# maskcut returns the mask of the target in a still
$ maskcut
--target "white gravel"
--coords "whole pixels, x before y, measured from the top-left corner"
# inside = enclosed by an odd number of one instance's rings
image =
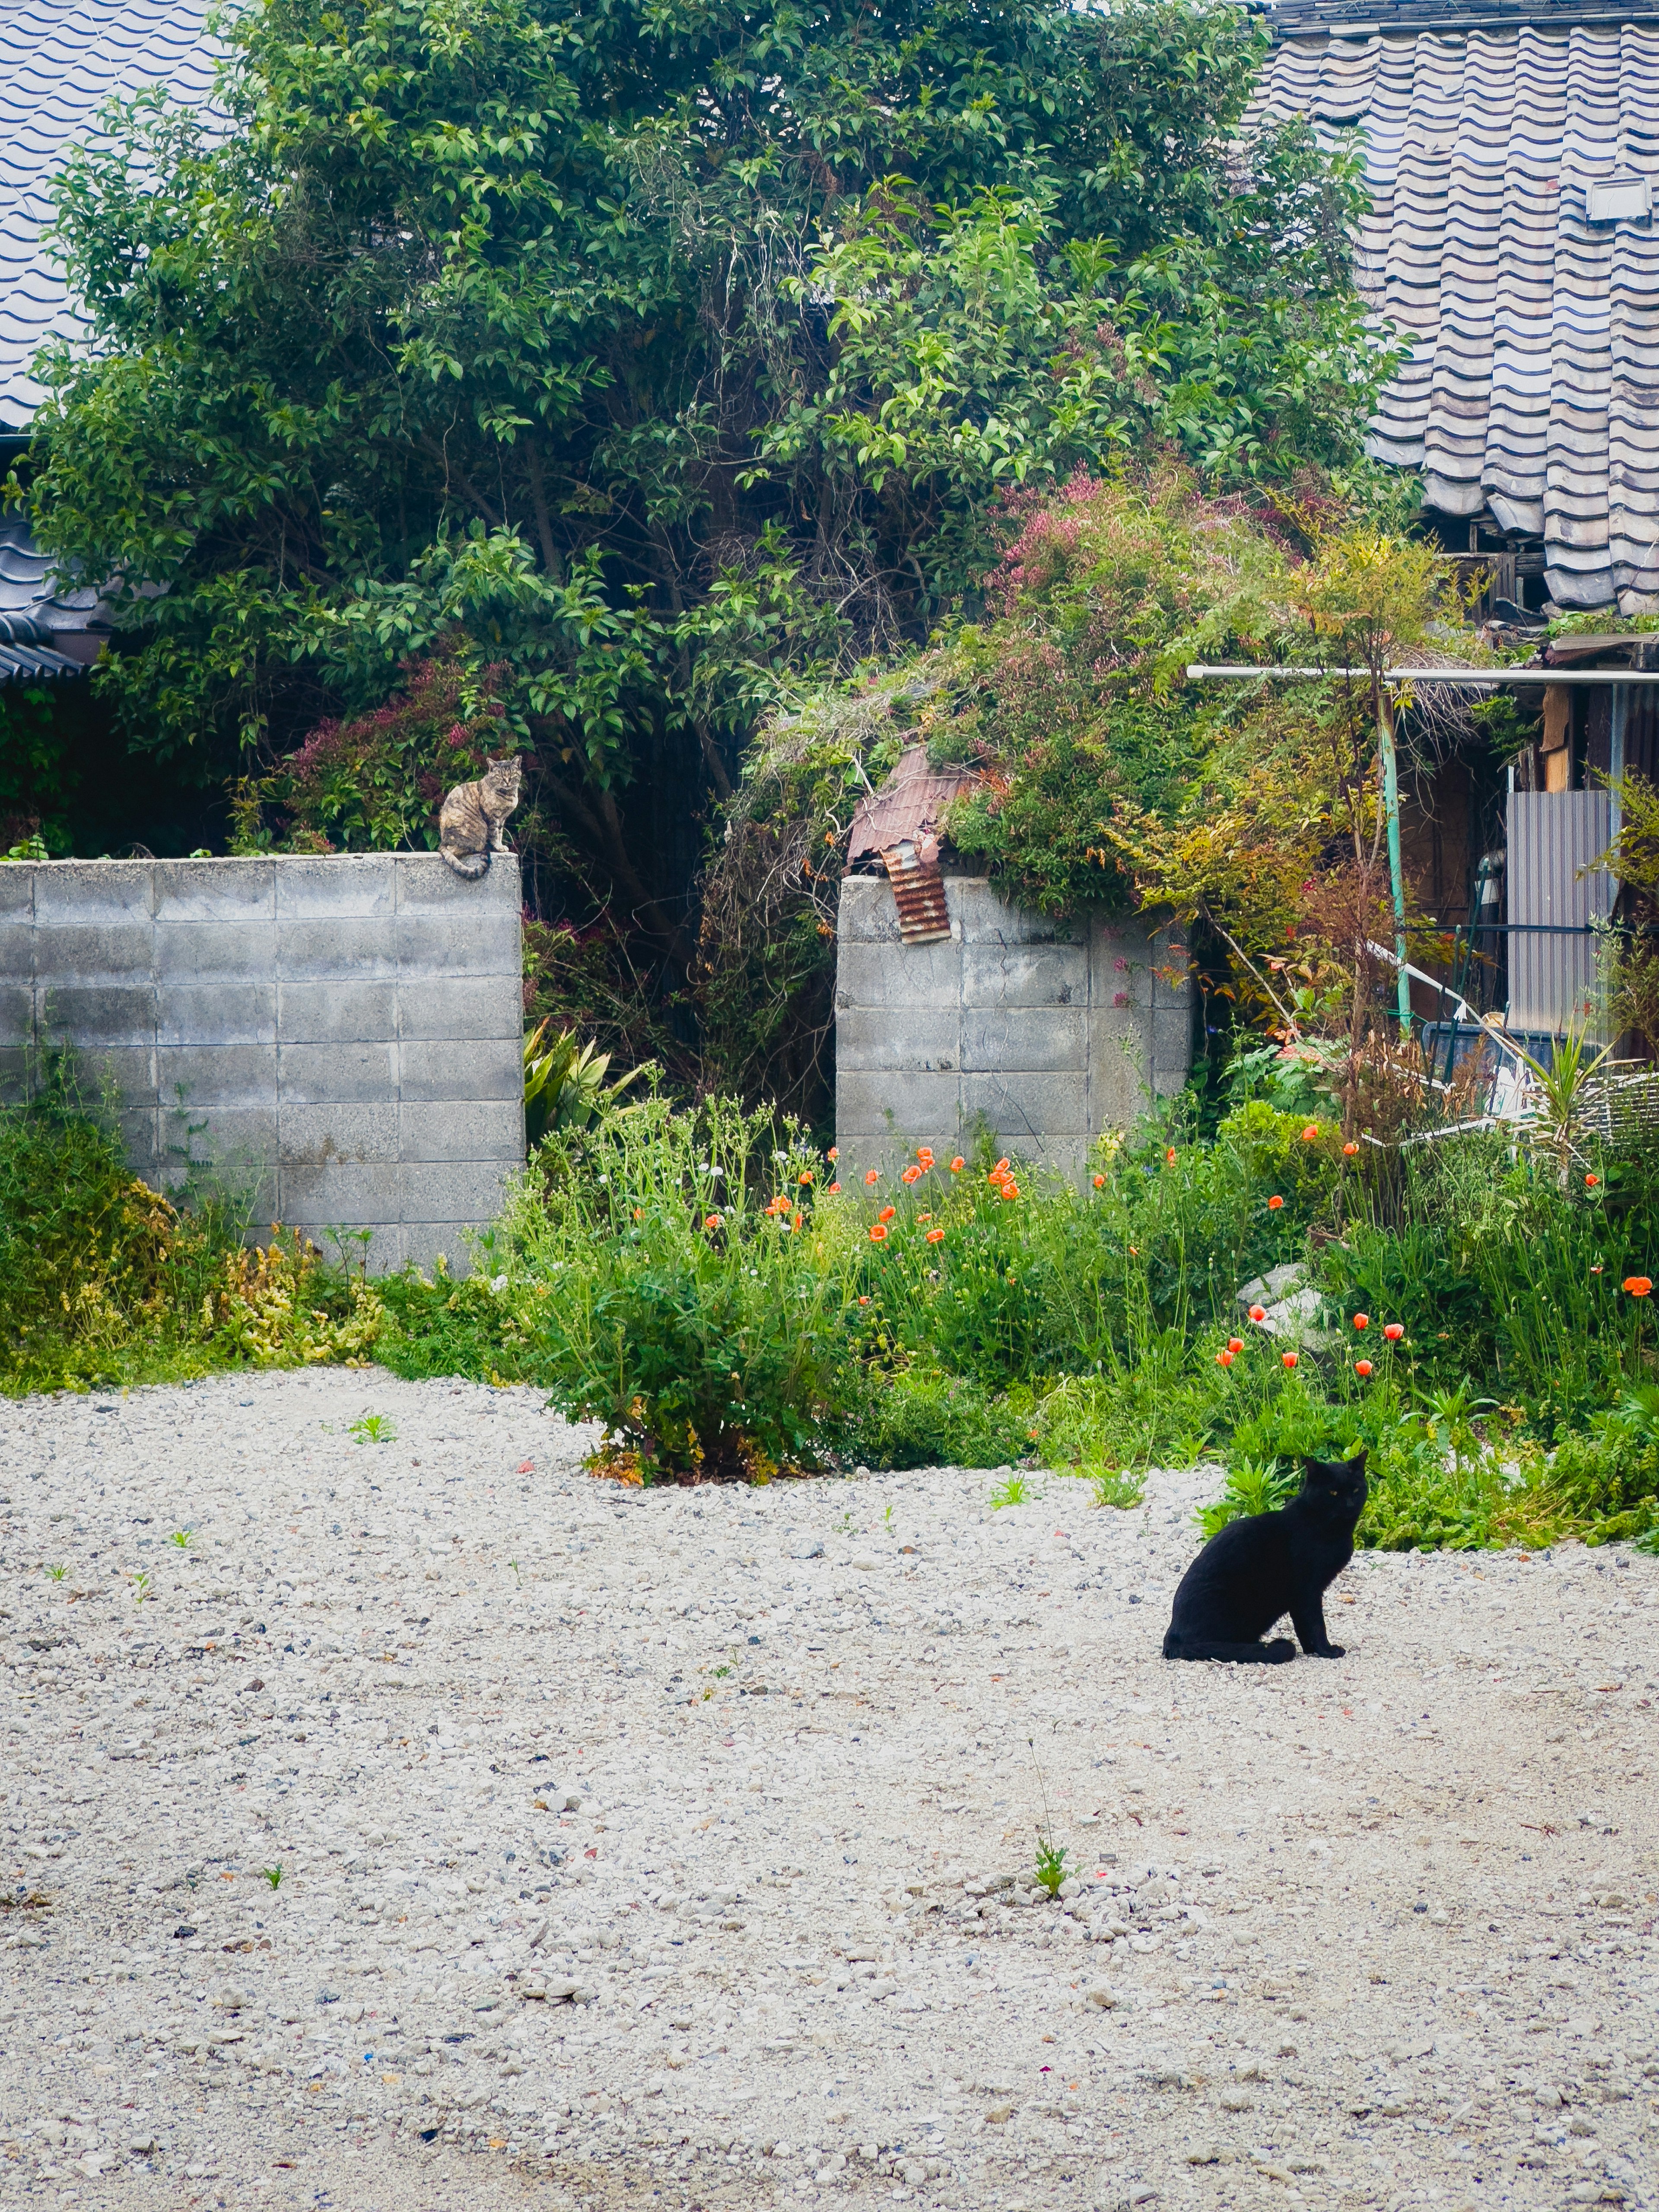
[[[1659,1562],[1623,1553],[1362,1558],[1330,1609],[1348,1658],[1261,1671],[1165,1665],[1158,1648],[1207,1476],[1158,1476],[1140,1511],[1094,1510],[1085,1486],[1038,1477],[1032,1503],[991,1511],[992,1477],[952,1471],[737,1490],[623,1494],[580,1471],[584,1437],[543,1411],[537,1395],[331,1371],[0,1406],[4,1757],[0,1866],[0,2197],[7,2205],[405,2208],[906,2202],[929,2207],[1553,2206],[1659,2199],[1659,1826],[1654,1804]],[[1044,1802],[1084,1884],[1060,1905],[1024,1887]],[[396,1435],[356,1442],[347,1425],[368,1413]]]

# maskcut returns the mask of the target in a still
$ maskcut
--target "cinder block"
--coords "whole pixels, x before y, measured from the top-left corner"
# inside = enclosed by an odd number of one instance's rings
[[[155,1188],[167,1158],[166,1148],[159,1135],[157,1110],[153,1106],[119,1110],[114,1118],[126,1161],[136,1175]]]
[[[284,1165],[321,1165],[335,1161],[392,1163],[399,1158],[398,1107],[388,1100],[381,1103],[282,1104],[276,1151]]]
[[[253,921],[272,922],[276,915],[275,880],[276,869],[284,863],[265,858],[158,861],[153,865],[154,911],[157,923],[204,923],[221,927]]]
[[[282,1042],[323,1042],[356,1045],[392,1039],[396,1034],[397,986],[392,980],[337,979],[328,981],[283,981],[277,987],[277,1032]]]
[[[400,1212],[399,1168],[394,1164],[331,1161],[321,1165],[280,1165],[278,1171],[279,1217],[287,1224],[315,1228],[336,1225],[354,1227],[398,1219]]]
[[[161,1045],[207,1044],[272,1044],[276,1039],[276,986],[271,981],[239,980],[198,982],[167,981],[156,987],[156,1039]]]
[[[33,930],[35,975],[38,981],[52,983],[148,981],[153,974],[155,951],[153,931],[146,918],[133,922],[105,925],[38,924]]]
[[[1191,1022],[1188,1010],[1183,1006],[1165,1010],[1158,1009],[1152,1016],[1153,1068],[1159,1073],[1176,1072],[1183,1081],[1190,1062]]]
[[[956,1010],[922,1006],[880,1009],[852,1008],[837,1013],[836,1029],[837,1066],[860,1073],[882,1071],[955,1072],[961,1054],[961,1020]]]
[[[227,1182],[252,1187],[268,1182],[274,1196],[273,1172],[277,1153],[277,1112],[274,1103],[260,1106],[228,1106],[215,1102],[195,1110],[163,1105],[159,1113],[161,1149],[165,1154],[192,1163],[213,1163]]]
[[[842,944],[837,958],[836,1003],[838,1010],[855,1007],[889,1008],[899,1012],[921,1006],[955,1008],[961,998],[961,947],[951,941],[907,947],[896,935],[890,939]]]
[[[510,969],[502,973],[464,978],[422,976],[400,980],[398,995],[398,1032],[404,1041],[495,1039],[522,1040],[524,1023],[522,981],[518,973]]]
[[[962,1080],[963,1126],[973,1127],[980,1118],[1006,1143],[1023,1149],[1031,1145],[1087,1133],[1087,1084],[1082,1070],[1065,1073],[985,1073],[964,1074]]]
[[[518,915],[523,900],[518,857],[514,852],[494,854],[485,876],[473,882],[460,877],[435,852],[428,854],[401,854],[397,857],[397,902],[400,915],[439,908],[465,911],[489,908]]]
[[[34,918],[37,929],[59,927],[137,928],[147,934],[154,914],[153,862],[57,862],[34,869]]]
[[[133,1110],[154,1106],[156,1100],[156,1056],[154,1046],[76,1048],[74,1053],[74,1076],[82,1098],[88,1108],[96,1106],[106,1092],[113,1095],[118,1105]],[[57,1042],[57,1032],[49,1039],[42,1030],[42,1042]]]
[[[28,982],[0,982],[0,1047],[22,1046],[33,1040],[34,993]]]
[[[393,932],[385,916],[353,915],[323,920],[286,921],[277,923],[276,937],[277,972],[282,978],[300,981],[344,980],[356,981],[396,978],[397,954]]]
[[[0,1046],[0,1104],[18,1105],[25,1103],[27,1094],[31,1055],[21,1047]]]
[[[279,1096],[282,1104],[383,1103],[397,1097],[398,1083],[398,1047],[390,1041],[362,1043],[281,1042],[276,1048]]]
[[[430,1277],[441,1255],[450,1274],[459,1279],[472,1273],[471,1256],[467,1241],[462,1232],[463,1224],[433,1222],[410,1222],[404,1224],[401,1233],[404,1264],[418,1267]]]
[[[955,1140],[960,1121],[960,1085],[956,1074],[841,1070],[836,1083],[836,1140],[844,1148],[854,1140],[895,1141],[906,1148],[926,1143],[939,1152]]]
[[[969,943],[961,948],[961,996],[964,1008],[1063,1006],[1086,1004],[1090,985],[1088,948],[1085,944],[996,945]]]
[[[396,910],[396,858],[388,854],[323,856],[285,856],[276,864],[276,910],[278,922],[370,915],[391,917]]]
[[[371,1277],[397,1272],[404,1263],[404,1237],[401,1224],[362,1223],[347,1224],[337,1220],[289,1219],[285,1211],[273,1209],[271,1218],[280,1220],[284,1230],[295,1229],[315,1246],[325,1261],[334,1265],[348,1264],[354,1275],[365,1267]],[[344,1232],[337,1237],[330,1234],[331,1229]]]
[[[55,1038],[65,1037],[83,1052],[106,1046],[138,1046],[154,1042],[156,1026],[155,992],[148,981],[131,983],[60,984],[38,994],[38,1028]]]
[[[400,981],[406,990],[413,979],[422,976],[499,975],[515,973],[521,966],[520,926],[517,913],[494,907],[470,909],[402,913],[397,918],[396,940]]]
[[[965,878],[948,880],[947,895],[953,920],[959,923],[963,946],[976,945],[1020,945],[1073,942],[1079,933],[1071,925],[1060,923],[1031,909],[1013,906],[984,878]]]
[[[1082,1008],[1009,1006],[994,1012],[964,1013],[962,1019],[961,1053],[963,1073],[994,1073],[1015,1071],[1042,1072],[1073,1069],[1080,1075],[1086,1063],[1087,1018]]]
[[[516,1036],[504,1039],[410,1041],[399,1047],[401,1073],[399,1094],[404,1102],[462,1103],[492,1100],[515,1103],[522,1099],[522,1040]]]
[[[238,920],[228,921],[173,921],[155,927],[155,973],[160,981],[240,982],[275,977],[276,946],[271,923]]]
[[[30,864],[0,863],[0,942],[12,929],[23,929],[33,924],[34,911],[34,884],[37,868]]]
[[[404,1101],[398,1109],[398,1154],[405,1163],[489,1162],[521,1167],[525,1155],[523,1109],[519,1102],[417,1103]]]
[[[457,1162],[447,1163],[404,1163],[402,1168],[402,1218],[406,1224],[452,1222],[485,1227],[498,1217],[505,1202],[511,1167],[502,1163]]]
[[[898,917],[890,884],[884,875],[878,877],[848,876],[842,882],[838,902],[837,943],[843,947],[856,943],[900,943]]]
[[[277,1049],[273,1044],[167,1045],[158,1047],[155,1058],[157,1100],[165,1111],[181,1106],[193,1120],[225,1108],[272,1108],[276,1099]]]

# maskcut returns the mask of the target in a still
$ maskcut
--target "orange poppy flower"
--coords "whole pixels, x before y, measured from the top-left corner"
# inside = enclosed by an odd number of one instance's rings
[[[1165,1153],[1166,1164],[1174,1165],[1177,1158],[1176,1147],[1168,1147]]]
[[[1357,1143],[1351,1140],[1344,1143],[1342,1149],[1345,1157],[1352,1158],[1357,1155],[1359,1148]]]
[[[1369,1316],[1363,1312],[1357,1312],[1352,1318],[1352,1325],[1355,1329],[1363,1332],[1370,1326]]]
[[[962,1171],[965,1166],[965,1159],[959,1155],[953,1158],[950,1164],[951,1171],[954,1174]]]
[[[1392,1322],[1385,1325],[1383,1332],[1385,1339],[1391,1342],[1399,1341],[1403,1336],[1405,1332],[1402,1324]]]
[[[1292,1370],[1297,1365],[1299,1354],[1292,1351],[1285,1352],[1282,1356],[1282,1363],[1287,1370]]]
[[[705,1231],[711,1232],[719,1229],[722,1224],[722,1217],[717,1212],[711,1212],[705,1217],[703,1225]]]
[[[1304,1143],[1316,1140],[1320,1133],[1317,1124],[1310,1124],[1302,1130],[1302,1137]]]
[[[1234,1336],[1229,1338],[1228,1349],[1235,1354],[1242,1351],[1244,1347],[1244,1340]]]
[[[842,1188],[839,1181],[834,1181],[827,1188],[827,1194],[840,1194]]]
[[[1354,1372],[1362,1377],[1369,1377],[1373,1370],[1372,1364],[1370,1361],[1362,1359],[1355,1363]]]
[[[838,1159],[838,1147],[831,1146],[825,1156],[828,1161],[833,1164]]]
[[[1103,1175],[1097,1174],[1092,1178],[1092,1187],[1097,1190],[1103,1188],[1105,1180]]]
[[[798,1178],[799,1184],[803,1187],[809,1187],[814,1182],[814,1176],[811,1171],[805,1170],[800,1173]]]
[[[1624,1279],[1621,1286],[1627,1293],[1638,1298],[1646,1297],[1651,1291],[1653,1287],[1652,1279],[1644,1275],[1633,1275]]]
[[[1267,1317],[1267,1310],[1261,1305],[1258,1304],[1251,1306],[1249,1310],[1249,1317],[1252,1322],[1260,1324],[1265,1322]]]
[[[1000,1187],[1000,1195],[1006,1201],[1012,1201],[1018,1199],[1020,1193],[1018,1184],[1012,1180],[1006,1180]]]
[[[902,1175],[902,1180],[908,1187],[919,1180],[923,1171],[919,1166],[912,1164],[906,1167]]]
[[[916,1156],[918,1162],[924,1170],[931,1169],[935,1163],[935,1157],[931,1148],[925,1146],[918,1149]]]
[[[1587,1173],[1584,1178],[1586,1187],[1591,1188],[1598,1187],[1601,1178],[1594,1173]]]
[[[1275,1194],[1269,1197],[1267,1202],[1268,1210],[1274,1211],[1282,1209],[1285,1202],[1281,1195]]]
[[[1216,1356],[1217,1361],[1224,1369],[1231,1367],[1237,1355],[1230,1349],[1224,1349],[1218,1352]]]
[[[926,1241],[931,1244],[942,1241],[945,1233],[942,1228],[935,1227],[927,1231]]]
[[[890,1221],[895,1218],[896,1207],[890,1206],[882,1210],[878,1218],[878,1222],[884,1224]]]
[[[880,1170],[874,1169],[871,1169],[866,1172],[865,1180],[866,1187],[873,1187],[878,1179]]]
[[[870,1227],[869,1233],[870,1241],[878,1243],[886,1241],[889,1233],[884,1223],[878,1222]]]

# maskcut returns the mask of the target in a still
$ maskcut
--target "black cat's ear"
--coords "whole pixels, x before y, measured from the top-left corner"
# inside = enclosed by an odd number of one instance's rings
[[[1365,1472],[1368,1448],[1362,1446],[1357,1454],[1346,1461],[1346,1468],[1352,1474],[1362,1474]]]

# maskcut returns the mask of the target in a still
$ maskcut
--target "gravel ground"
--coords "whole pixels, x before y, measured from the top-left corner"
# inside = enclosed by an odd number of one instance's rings
[[[1158,1647],[1209,1475],[1157,1476],[1139,1511],[1096,1510],[1084,1485],[1036,1478],[1032,1502],[991,1511],[992,1477],[948,1471],[744,1490],[627,1494],[582,1474],[584,1437],[544,1411],[535,1394],[332,1371],[0,1406],[0,1641],[7,1662],[0,1852],[0,2195],[8,2205],[406,2208],[903,2203],[946,2208],[1557,2206],[1659,2201],[1659,1826],[1654,1806],[1659,1562],[1621,1553],[1362,1558],[1330,1610],[1347,1658],[1267,1670],[1165,1666]],[[1027,1887],[1044,1818],[1081,1878],[1054,1904]]]

